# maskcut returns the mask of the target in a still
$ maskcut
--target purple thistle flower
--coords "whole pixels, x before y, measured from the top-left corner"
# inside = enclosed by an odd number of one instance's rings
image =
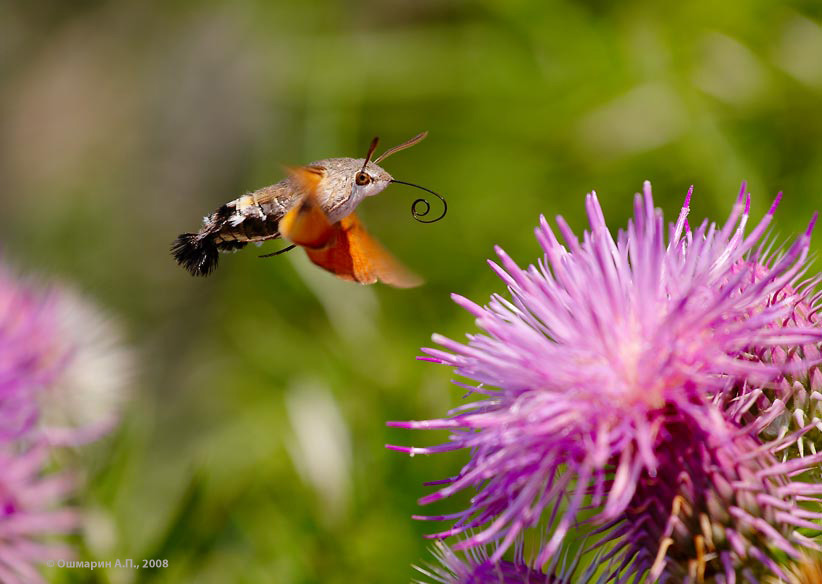
[[[69,289],[62,287],[51,294],[56,327],[53,332],[65,356],[62,369],[40,395],[41,412],[38,429],[50,444],[76,446],[96,440],[107,434],[119,423],[120,411],[133,381],[135,366],[133,353],[122,341],[120,331],[115,321],[86,299]]]
[[[459,556],[441,540],[436,542],[433,553],[438,564],[425,567],[417,567],[417,570],[433,582],[441,584],[554,584],[564,581],[546,574],[524,561],[520,552],[513,561],[490,561],[485,547],[470,549],[463,558]]]
[[[662,534],[679,527],[675,520],[658,528],[651,546],[633,520],[648,520],[639,503],[661,504],[664,518],[670,516],[678,495],[703,498],[687,501],[700,513],[739,496],[743,499],[728,525],[743,532],[741,539],[728,532],[720,544],[733,552],[715,573],[731,574],[751,557],[767,570],[775,571],[770,555],[756,547],[766,538],[783,553],[796,553],[794,546],[810,543],[793,533],[796,522],[788,520],[800,495],[815,497],[819,488],[801,483],[784,484],[788,477],[819,462],[815,457],[779,466],[769,453],[778,445],[749,444],[752,454],[740,445],[741,436],[753,431],[730,425],[721,406],[736,400],[735,387],[764,386],[779,378],[786,368],[778,362],[746,358],[751,353],[820,342],[820,329],[790,320],[797,299],[783,292],[803,274],[814,218],[806,232],[772,261],[758,261],[768,253],[763,239],[780,197],[760,222],[746,235],[750,203],[744,185],[725,225],[704,222],[691,231],[686,221],[691,191],[677,219],[666,231],[661,212],[654,209],[649,182],[636,198],[633,221],[613,239],[594,193],[586,198],[590,228],[579,241],[561,216],[556,221],[567,246],[561,244],[543,217],[535,234],[546,255],[538,264],[522,270],[498,247],[502,266],[489,262],[508,287],[512,301],[495,294],[485,308],[455,294],[454,300],[474,315],[485,334],[469,335],[466,345],[437,335],[433,339],[447,350],[425,349],[427,360],[451,366],[475,384],[459,384],[484,398],[464,405],[440,420],[390,423],[405,428],[451,430],[450,442],[429,448],[391,447],[413,454],[469,449],[472,457],[459,474],[420,503],[431,503],[468,488],[478,491],[464,511],[428,519],[455,519],[454,526],[434,538],[476,531],[454,547],[460,549],[500,541],[490,560],[495,563],[523,530],[548,520],[552,531],[537,560],[539,566],[555,555],[584,505],[598,510],[592,520],[624,535],[629,547],[620,547],[628,564],[639,548],[655,550],[653,557],[637,560],[637,573],[665,564],[666,551],[677,552]],[[690,492],[680,481],[682,464],[694,485]],[[755,490],[756,505],[747,505],[748,488]],[[648,500],[666,480],[665,493]],[[680,450],[693,439],[699,442],[689,451]],[[761,517],[781,522],[775,530]]]
[[[56,319],[51,298],[21,285],[0,265],[0,440],[11,440],[19,437],[34,426],[39,414],[38,395],[54,378],[62,367],[65,355],[60,352],[54,338]]]
[[[726,416],[736,424],[744,426],[765,442],[773,443],[782,460],[800,457],[822,451],[822,444],[818,430],[822,430],[819,414],[822,397],[822,352],[819,342],[786,346],[750,347],[742,358],[777,365],[782,373],[773,380],[761,385],[748,383],[736,384],[717,397],[716,403],[725,410]],[[796,281],[786,286],[767,301],[787,303],[791,307],[786,321],[777,325],[808,328],[818,327],[816,316],[821,307],[822,292],[817,291],[822,273],[809,278],[796,277]],[[768,272],[768,266],[779,259],[758,258],[752,271],[752,279],[742,285],[749,285]]]
[[[819,485],[792,480],[790,475],[818,466],[822,458],[817,456],[780,463],[764,445],[743,431],[731,432],[731,439],[719,441],[695,425],[681,418],[664,423],[655,452],[661,463],[655,477],[642,472],[631,501],[622,517],[604,526],[600,531],[607,532],[606,541],[616,543],[604,559],[617,558],[621,583],[648,572],[652,582],[663,578],[679,582],[735,582],[737,574],[745,575],[749,581],[758,581],[765,575],[786,576],[780,564],[786,559],[800,560],[800,548],[820,549],[819,545],[796,530],[805,527],[818,533],[821,513],[802,508],[800,501],[805,497],[818,498]]]
[[[44,472],[51,447],[68,444],[75,445],[97,438],[111,429],[117,420],[116,408],[132,372],[131,354],[122,347],[113,325],[79,297],[62,288],[43,292],[16,279],[0,263],[0,582],[5,584],[43,582],[35,565],[46,561],[70,557],[70,548],[51,541],[51,536],[69,533],[80,526],[80,511],[61,507],[74,484],[64,474]]]
[[[525,559],[523,540],[518,537],[512,559],[508,560],[492,561],[489,557],[487,545],[468,549],[461,556],[441,540],[436,541],[432,551],[437,563],[424,567],[415,566],[417,570],[432,582],[440,584],[566,584],[572,582],[590,584],[594,582],[604,582],[604,576],[596,580],[592,578],[598,565],[598,557],[582,573],[578,573],[580,556],[576,555],[570,561],[568,552],[557,555],[546,570]]]
[[[35,584],[44,582],[35,566],[50,560],[71,558],[71,549],[64,545],[44,541],[44,537],[70,533],[79,526],[79,515],[75,510],[59,507],[72,487],[72,481],[64,475],[44,475],[43,468],[47,460],[48,450],[40,445],[23,452],[13,452],[7,447],[0,448],[0,582],[7,584]]]
[[[74,445],[95,440],[109,431],[117,424],[120,404],[131,381],[134,367],[131,353],[121,343],[119,332],[111,320],[77,294],[63,287],[41,290],[22,282],[0,264],[0,442],[43,436],[52,444]]]

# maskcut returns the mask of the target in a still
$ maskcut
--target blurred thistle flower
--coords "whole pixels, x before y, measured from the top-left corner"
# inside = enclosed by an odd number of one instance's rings
[[[754,438],[777,420],[782,402],[775,399],[758,411],[749,408],[742,426],[744,391],[773,386],[787,374],[806,377],[816,361],[750,358],[820,343],[822,330],[795,316],[802,290],[812,226],[790,246],[773,256],[764,236],[780,199],[747,235],[750,200],[744,185],[724,227],[705,221],[693,230],[687,224],[690,190],[677,220],[666,229],[646,181],[643,194],[636,196],[633,221],[613,239],[594,193],[586,198],[590,227],[580,242],[561,216],[556,221],[568,248],[561,244],[543,217],[535,233],[546,255],[538,264],[522,270],[498,247],[502,266],[490,264],[508,287],[512,301],[495,294],[485,308],[455,294],[454,300],[473,314],[486,334],[469,335],[465,345],[435,334],[434,340],[447,350],[425,349],[427,360],[448,365],[476,384],[457,384],[485,398],[462,406],[443,419],[390,423],[405,428],[451,430],[450,442],[429,448],[390,447],[413,454],[469,449],[472,457],[459,474],[420,503],[439,501],[469,487],[477,490],[466,510],[429,519],[455,519],[453,527],[432,537],[476,531],[453,547],[463,549],[500,541],[489,561],[497,562],[522,531],[548,519],[550,536],[535,562],[538,567],[554,557],[584,506],[595,511],[589,520],[603,526],[605,542],[616,541],[617,582],[651,571],[653,577],[684,581],[716,575],[718,581],[734,582],[736,573],[780,574],[775,558],[798,555],[797,548],[816,545],[795,528],[812,528],[820,515],[799,509],[798,500],[817,498],[822,489],[792,477],[819,464],[819,455],[780,463],[772,453],[789,447],[813,427],[806,424],[765,444]]]
[[[111,431],[118,424],[122,406],[133,384],[136,366],[133,352],[124,342],[117,322],[79,294],[63,286],[52,293],[56,340],[65,356],[63,368],[39,397],[41,411],[40,428],[47,440],[54,445],[78,445],[95,440]]]
[[[0,265],[0,440],[12,440],[24,437],[43,436],[54,444],[77,444],[95,439],[109,431],[117,422],[120,404],[130,384],[133,371],[132,354],[123,345],[116,326],[98,310],[78,295],[63,287],[41,290],[12,275],[8,269]]]
[[[71,548],[51,541],[51,536],[65,534],[79,528],[81,520],[80,510],[61,508],[74,483],[61,473],[46,471],[50,448],[59,445],[75,445],[95,439],[112,429],[118,418],[119,404],[133,372],[132,355],[121,343],[116,327],[94,307],[64,287],[40,289],[15,276],[0,263],[0,580],[3,584],[42,582],[36,564],[71,556]]]
[[[6,445],[0,448],[0,582],[7,584],[34,584],[45,582],[39,574],[36,566],[43,563],[72,557],[71,549],[65,545],[45,541],[50,536],[67,534],[78,528],[80,521],[79,513],[75,510],[61,507],[72,486],[72,482],[68,477],[58,474],[43,474],[49,452],[44,446],[36,446],[20,452],[14,452]]]
[[[37,401],[39,392],[53,381],[64,365],[65,355],[60,352],[55,337],[56,320],[51,299],[16,280],[7,269],[0,265],[0,441],[18,438],[34,426],[39,414]]]

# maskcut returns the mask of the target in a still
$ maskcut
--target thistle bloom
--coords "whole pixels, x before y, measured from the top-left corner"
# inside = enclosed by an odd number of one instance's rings
[[[41,446],[35,446],[23,452],[12,452],[8,447],[0,448],[0,580],[5,584],[31,584],[44,582],[34,566],[41,563],[71,557],[71,548],[57,543],[42,543],[42,537],[69,533],[79,526],[80,514],[74,509],[61,507],[72,486],[72,482],[67,476],[59,474],[44,475],[43,468],[47,460],[48,450]]]
[[[749,357],[821,342],[822,330],[794,318],[814,219],[806,232],[780,253],[771,255],[763,239],[779,199],[760,222],[746,235],[750,204],[744,185],[727,221],[721,226],[705,221],[692,231],[686,222],[690,193],[676,221],[666,229],[647,182],[635,201],[633,221],[613,239],[594,193],[585,200],[590,227],[579,241],[562,217],[556,219],[565,247],[543,217],[535,234],[546,255],[536,264],[522,270],[499,248],[500,265],[490,264],[507,286],[512,300],[495,294],[484,308],[458,295],[453,299],[472,314],[485,334],[469,335],[465,344],[435,335],[434,340],[446,350],[425,349],[428,360],[450,366],[474,384],[458,384],[481,397],[436,420],[392,423],[405,428],[452,430],[448,443],[428,448],[392,447],[413,454],[469,449],[472,457],[459,474],[421,503],[437,501],[469,488],[477,491],[464,511],[431,519],[455,519],[453,527],[434,536],[439,538],[472,531],[455,550],[500,541],[490,560],[495,563],[524,529],[548,522],[550,535],[536,562],[540,566],[554,556],[584,505],[597,510],[592,520],[608,529],[605,540],[617,540],[618,580],[645,573],[699,579],[709,572],[730,583],[737,573],[780,573],[773,557],[797,555],[797,547],[813,545],[795,529],[814,525],[815,515],[800,513],[797,500],[817,496],[819,488],[791,478],[819,462],[818,455],[781,463],[772,455],[811,430],[807,424],[764,445],[757,439],[783,412],[777,398],[746,418],[740,401],[747,388],[772,388],[785,378],[786,365],[775,360]],[[808,361],[789,366],[792,375],[808,374]]]
[[[639,475],[634,495],[623,516],[602,528],[615,544],[605,559],[618,558],[622,572],[618,581],[630,581],[631,577],[649,572],[652,583],[662,577],[679,582],[734,582],[740,573],[750,581],[760,581],[765,574],[785,578],[781,564],[786,557],[795,561],[801,558],[797,548],[819,549],[817,544],[798,532],[796,528],[808,528],[816,532],[821,514],[804,509],[798,504],[802,494],[815,496],[819,486],[790,480],[792,474],[819,464],[819,456],[780,463],[769,451],[772,446],[762,444],[743,432],[736,432],[730,440],[719,441],[680,419],[675,422],[665,421],[655,452],[660,463],[656,477],[645,473]]]
[[[597,562],[592,563],[581,573],[577,574],[579,563],[579,555],[570,560],[567,553],[557,555],[549,567],[544,570],[525,559],[523,540],[518,537],[513,556],[510,560],[492,561],[489,557],[487,546],[483,546],[469,549],[461,556],[441,540],[437,540],[432,551],[437,564],[415,568],[434,583],[443,584],[565,584],[571,582],[591,584],[593,575],[597,566]],[[597,582],[604,582],[604,578],[600,578]]]
[[[112,325],[78,297],[61,288],[43,292],[14,277],[0,264],[0,581],[6,584],[42,582],[35,564],[70,556],[70,548],[51,541],[50,536],[67,534],[80,526],[80,512],[63,506],[74,484],[67,474],[49,469],[50,448],[58,444],[76,444],[98,437],[110,429],[116,420],[115,404],[131,372],[130,355],[120,344]]]
[[[822,359],[819,342],[785,346],[767,347],[751,347],[743,358],[776,365],[784,372],[773,382],[762,385],[747,383],[737,385],[717,398],[717,402],[726,412],[726,416],[737,424],[747,426],[764,441],[787,440],[792,445],[778,449],[782,460],[814,454],[822,450],[819,431],[822,427],[819,418],[822,395],[822,372],[818,366]],[[787,322],[778,325],[809,328],[818,327],[816,316],[821,306],[822,292],[816,290],[822,274],[818,274],[793,285],[788,285],[775,296],[773,300],[790,302],[791,306]],[[752,272],[753,282],[767,272],[767,267],[759,266]]]
[[[22,286],[0,265],[0,440],[11,440],[19,437],[34,426],[38,416],[38,394],[50,383],[61,368],[63,357],[55,344],[54,333],[56,322],[51,299],[29,288]]]
[[[54,335],[61,352],[64,356],[62,370],[40,394],[40,417],[39,430],[51,444],[75,446],[96,440],[113,429],[119,421],[120,411],[132,385],[135,370],[134,355],[123,341],[116,321],[79,294],[65,287],[53,292]]]
[[[0,264],[0,441],[45,436],[52,444],[77,444],[93,440],[108,432],[117,422],[120,404],[131,382],[134,367],[131,353],[124,346],[112,321],[79,295],[63,287],[40,290],[14,277]]]

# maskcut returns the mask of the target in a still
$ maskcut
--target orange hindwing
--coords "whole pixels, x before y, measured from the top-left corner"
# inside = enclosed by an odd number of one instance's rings
[[[369,234],[354,212],[332,225],[316,198],[316,190],[322,175],[312,167],[300,167],[290,170],[302,185],[305,193],[301,201],[280,220],[279,231],[284,238],[304,248],[310,260],[315,264],[343,279],[370,285],[378,281],[392,286],[404,288],[420,285],[423,280],[399,262]]]
[[[317,249],[306,248],[306,253],[312,262],[342,278],[365,284],[371,284],[379,281],[395,287],[405,288],[419,286],[423,280],[403,265],[386,250],[369,234],[354,212],[333,225],[335,235],[327,246]]]

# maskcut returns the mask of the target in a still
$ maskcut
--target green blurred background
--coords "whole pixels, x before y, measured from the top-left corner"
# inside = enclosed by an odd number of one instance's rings
[[[779,189],[786,192],[775,228],[784,237],[800,231],[822,200],[822,8],[818,1],[626,2],[419,0],[267,2],[263,1],[4,1],[0,5],[0,230],[4,258],[20,267],[73,282],[121,319],[141,359],[140,379],[118,433],[84,452],[87,487],[78,501],[90,509],[87,529],[77,540],[86,559],[166,558],[171,566],[161,570],[53,570],[47,575],[56,582],[213,582],[286,583],[409,582],[413,564],[429,561],[422,535],[436,526],[411,520],[426,481],[453,475],[465,458],[458,454],[413,459],[384,449],[384,443],[431,445],[443,436],[385,428],[385,421],[439,416],[461,399],[446,368],[414,361],[433,331],[459,337],[474,325],[448,298],[455,291],[481,302],[502,287],[484,263],[499,243],[524,265],[540,254],[532,230],[540,213],[565,216],[578,231],[584,227],[583,194],[596,188],[611,226],[624,225],[642,180],[652,180],[658,205],[672,218],[690,184],[695,184],[692,218],[724,219],[743,179],[747,180],[759,215]],[[393,176],[443,192],[451,209],[445,220],[429,226],[412,221],[408,206],[419,193],[396,185],[361,206],[361,216],[387,247],[426,278],[427,285],[410,291],[342,283],[308,264],[301,251],[262,261],[254,248],[224,258],[209,279],[193,279],[169,258],[168,246],[177,233],[198,228],[202,215],[240,194],[281,179],[282,167],[331,156],[362,156],[374,134],[388,147],[429,129],[429,139],[384,163]],[[456,501],[430,511],[456,510]]]

